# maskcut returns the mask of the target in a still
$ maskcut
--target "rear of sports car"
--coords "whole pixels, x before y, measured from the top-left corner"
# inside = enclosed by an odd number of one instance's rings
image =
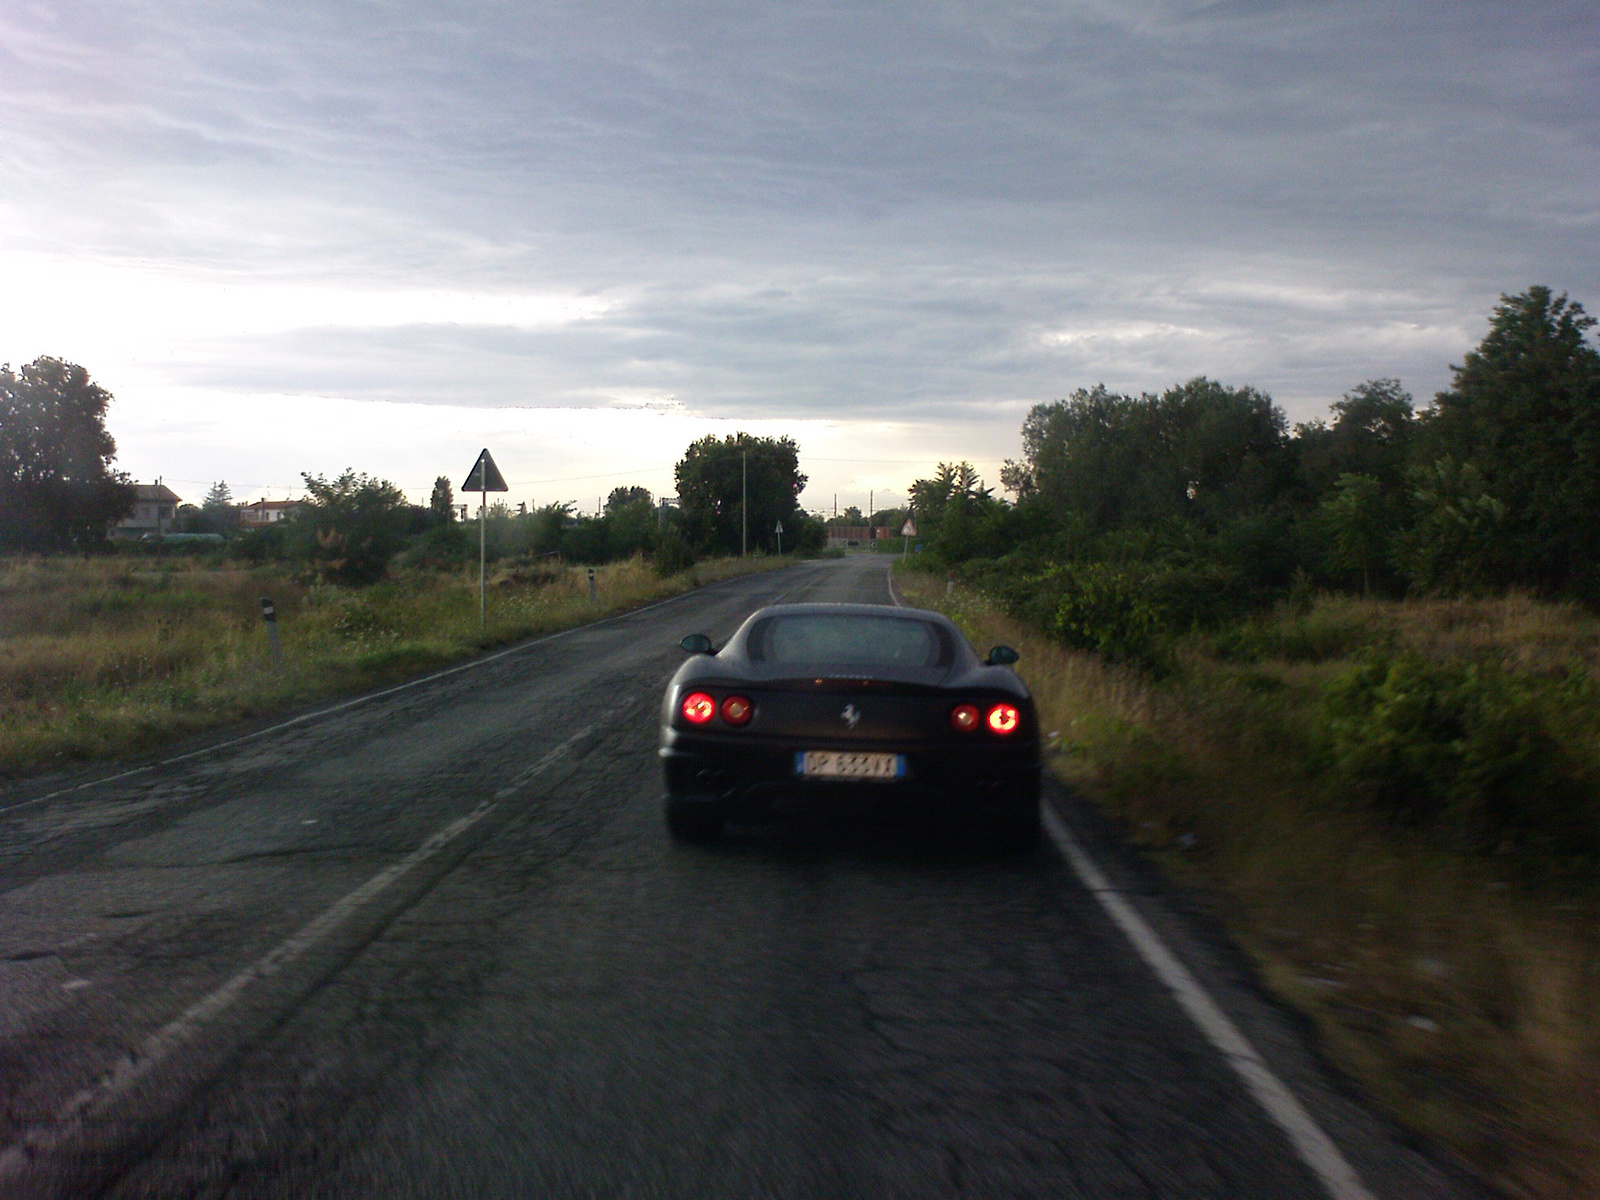
[[[1038,837],[1039,735],[1032,702],[1021,688],[923,684],[893,680],[827,677],[744,679],[703,675],[673,682],[663,701],[661,750],[670,826],[679,837],[713,837],[726,817],[818,808],[857,811],[895,807],[913,820],[972,821],[985,825],[1005,843],[1027,846]]]

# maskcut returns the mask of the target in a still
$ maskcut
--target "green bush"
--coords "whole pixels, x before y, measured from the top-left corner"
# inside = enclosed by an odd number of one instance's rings
[[[1213,651],[1220,659],[1245,663],[1266,659],[1313,663],[1353,657],[1376,644],[1392,640],[1392,633],[1375,627],[1370,620],[1336,611],[1316,610],[1295,613],[1291,607],[1289,615],[1281,613],[1248,620],[1223,628],[1213,638]]]
[[[1076,566],[1057,577],[1063,586],[1047,629],[1066,644],[1096,652],[1114,661],[1129,661],[1156,668],[1165,667],[1172,628],[1159,597],[1148,587],[1149,571],[1110,564],[1096,563]]]
[[[658,575],[664,578],[689,570],[695,565],[696,558],[692,549],[686,540],[675,530],[668,530],[657,539],[654,552],[654,567]]]
[[[231,544],[231,551],[237,558],[254,563],[275,562],[286,558],[289,552],[286,539],[287,527],[281,523],[242,532]]]
[[[474,536],[465,526],[456,524],[438,524],[418,536],[400,556],[401,565],[415,568],[437,570],[453,570],[477,561],[479,550]]]
[[[390,482],[347,470],[332,481],[302,472],[308,496],[299,514],[289,522],[286,538],[290,549],[306,560],[317,580],[353,586],[371,585],[385,575],[389,561],[404,543],[409,516],[403,492]]]
[[[1389,820],[1406,826],[1442,826],[1459,845],[1476,850],[1517,847],[1567,854],[1586,854],[1600,848],[1600,774],[1595,752],[1595,729],[1582,727],[1580,713],[1593,711],[1595,687],[1585,674],[1572,674],[1560,679],[1519,675],[1487,663],[1436,662],[1405,652],[1376,654],[1328,684],[1318,716],[1326,761],[1362,799]]]
[[[1247,582],[1226,567],[1209,562],[1095,562],[1043,565],[1017,560],[997,560],[981,569],[962,573],[1001,601],[1014,617],[1041,627],[1067,645],[1096,652],[1114,661],[1130,662],[1161,672],[1171,667],[1173,639],[1196,629],[1212,629],[1237,618],[1260,602]]]

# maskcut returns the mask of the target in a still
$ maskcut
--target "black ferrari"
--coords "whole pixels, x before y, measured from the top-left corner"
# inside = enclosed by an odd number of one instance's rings
[[[667,827],[676,837],[697,842],[717,838],[729,817],[760,818],[775,812],[834,805],[857,811],[893,804],[918,819],[980,824],[999,844],[1024,850],[1039,837],[1040,735],[1031,695],[1012,669],[1017,652],[999,645],[981,660],[953,623],[937,612],[856,604],[787,604],[755,611],[720,650],[703,634],[690,635],[679,644],[692,655],[673,676],[664,695],[660,733]]]

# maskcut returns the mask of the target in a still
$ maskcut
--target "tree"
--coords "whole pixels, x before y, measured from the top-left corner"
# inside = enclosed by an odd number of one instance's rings
[[[658,539],[658,531],[663,522],[649,490],[641,486],[614,488],[605,502],[605,515],[607,556],[613,560],[647,552]]]
[[[1389,543],[1394,531],[1394,509],[1386,503],[1381,482],[1372,475],[1347,473],[1339,476],[1332,493],[1319,505],[1318,514],[1329,534],[1329,563],[1337,571],[1359,571],[1361,578],[1363,595],[1370,591],[1371,573],[1386,562]]]
[[[1008,463],[1001,478],[1022,499],[1040,498],[1057,517],[1081,524],[1091,534],[1167,521],[1191,522],[1211,531],[1270,505],[1291,481],[1293,464],[1284,415],[1265,394],[1248,387],[1233,389],[1200,376],[1159,395],[1121,396],[1100,385],[1049,405],[1036,405],[1023,424],[1024,463]]]
[[[958,463],[939,462],[933,478],[915,480],[910,488],[911,506],[922,522],[928,526],[924,536],[930,536],[950,506],[970,503],[989,498],[993,489],[984,487],[973,465],[968,461]]]
[[[537,508],[530,516],[529,551],[536,556],[556,555],[562,552],[565,537],[574,520],[573,514],[574,506],[569,502],[556,502]]]
[[[1600,600],[1600,354],[1585,338],[1595,321],[1580,305],[1537,285],[1521,295],[1501,297],[1483,342],[1454,368],[1453,388],[1437,395],[1425,422],[1425,463],[1448,457],[1481,473],[1483,491],[1505,507],[1495,553],[1512,581]]]
[[[742,547],[741,529],[747,529],[750,549],[775,547],[775,526],[781,520],[787,530],[799,526],[798,498],[808,478],[798,470],[798,447],[790,437],[764,438],[740,433],[719,438],[712,434],[691,444],[675,472],[684,528],[691,541],[705,549],[736,555]],[[748,512],[741,509],[741,496],[747,488]],[[742,473],[747,471],[747,483],[742,490]]]
[[[1417,520],[1398,540],[1398,559],[1419,589],[1429,592],[1453,593],[1478,591],[1493,584],[1505,574],[1497,560],[1502,553],[1506,505],[1486,491],[1483,475],[1473,463],[1460,464],[1447,456],[1427,465],[1413,468],[1409,476]]]
[[[1067,399],[1034,406],[1022,425],[1024,464],[1010,464],[1009,486],[1038,495],[1053,512],[1076,514],[1090,531],[1096,532],[1122,524],[1129,493],[1129,485],[1141,467],[1139,400],[1109,392],[1102,384],[1090,389],[1078,389]],[[921,517],[929,512],[914,494],[913,506]]]
[[[530,519],[512,510],[504,500],[496,500],[489,503],[484,522],[485,554],[492,561],[515,557],[528,551],[530,540]]]
[[[112,469],[116,446],[103,422],[112,395],[91,381],[85,368],[43,356],[15,371],[7,364],[0,367],[0,545],[22,550],[53,550],[90,547],[105,542],[109,525],[131,512],[137,492],[125,474]]]
[[[1005,504],[993,497],[993,489],[985,486],[970,462],[939,463],[932,478],[915,480],[909,490],[919,535],[940,558],[949,561],[962,561],[980,554],[995,552],[995,531],[1006,511]]]
[[[604,507],[605,514],[609,515],[620,509],[642,502],[645,507],[653,507],[653,496],[647,488],[640,486],[615,487],[606,500]]]
[[[238,526],[238,511],[234,503],[231,490],[225,481],[217,481],[208,490],[196,515],[193,532],[225,534]]]
[[[375,582],[385,574],[389,560],[404,541],[411,516],[402,491],[392,483],[347,469],[333,481],[302,472],[308,498],[295,522],[296,546],[321,578],[334,582],[359,585]]]
[[[448,477],[441,475],[435,479],[430,497],[429,512],[434,523],[443,526],[453,524],[455,517],[455,504],[452,486]]]
[[[1001,486],[1017,495],[1019,503],[1034,498],[1038,492],[1033,470],[1028,463],[1008,459],[1004,462],[1000,474]]]
[[[1374,379],[1358,385],[1331,406],[1335,417],[1331,426],[1316,421],[1296,427],[1296,437],[1302,474],[1313,496],[1324,496],[1341,476],[1348,474],[1367,475],[1377,479],[1386,497],[1403,494],[1416,425],[1413,400],[1396,379]]]

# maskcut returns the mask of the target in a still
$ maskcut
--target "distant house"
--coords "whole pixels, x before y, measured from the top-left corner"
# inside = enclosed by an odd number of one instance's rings
[[[181,498],[161,483],[136,484],[136,500],[131,514],[114,524],[110,532],[111,537],[117,539],[135,539],[148,535],[160,535],[171,531]]]
[[[869,545],[876,534],[876,530],[868,526],[842,526],[828,525],[827,530],[827,547],[832,548],[850,548]]]
[[[239,506],[239,524],[242,529],[253,529],[272,525],[296,515],[301,507],[301,501],[289,500],[274,501],[263,499],[256,502]]]

